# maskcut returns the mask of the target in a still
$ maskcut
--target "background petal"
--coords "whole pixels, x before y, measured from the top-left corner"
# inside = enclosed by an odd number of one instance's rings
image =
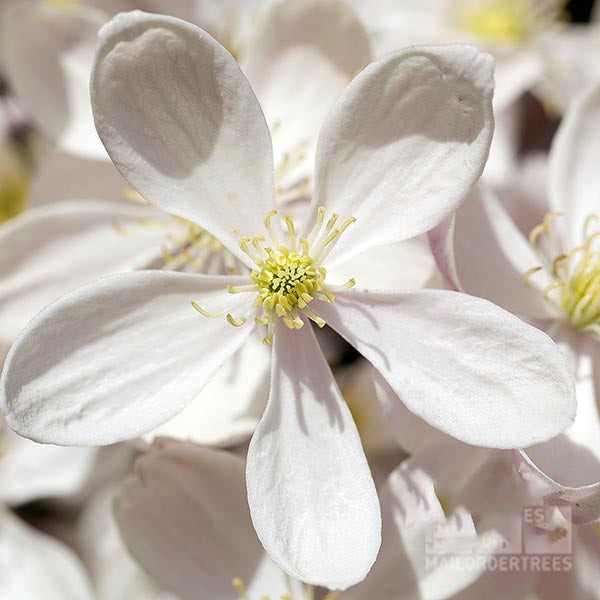
[[[566,223],[566,251],[583,242],[583,226],[585,218],[591,214],[597,214],[600,184],[600,146],[597,139],[597,133],[600,129],[600,82],[596,82],[578,95],[565,116],[553,140],[550,153],[548,192],[553,210],[564,212]]]
[[[535,278],[527,285],[523,276],[528,270],[541,265],[541,261],[525,236],[517,227],[494,193],[482,185],[478,185],[456,213],[454,231],[454,249],[457,272],[462,291],[485,298],[515,314],[539,319],[556,317],[556,313],[548,302],[544,300],[541,289],[534,286]]]
[[[164,440],[136,461],[135,476],[129,479],[115,501],[115,511],[121,534],[129,550],[149,573],[184,600],[197,600],[200,589],[203,597],[221,600],[238,600],[239,596],[232,584],[234,578],[241,578],[251,598],[284,596],[286,589],[283,574],[266,556],[252,527],[248,510],[244,480],[244,460],[226,452],[179,442]]]
[[[194,400],[172,419],[151,432],[146,437],[152,439],[157,436],[172,437],[202,444],[230,447],[248,440],[256,427],[264,410],[268,394],[270,375],[271,353],[262,342],[264,335],[256,333],[250,336],[238,351],[224,363]]]
[[[240,63],[260,101],[272,131],[276,164],[281,166],[277,184],[283,187],[301,176],[312,176],[317,138],[326,115],[340,93],[355,75],[371,61],[371,55],[368,34],[357,17],[346,3],[340,0],[288,0],[274,2],[258,21],[248,45],[240,59]],[[294,160],[301,155],[300,165],[293,167]],[[283,168],[283,161],[291,163],[288,168]]]
[[[22,600],[30,598],[43,598],[49,600],[90,600],[94,598],[90,584],[82,566],[73,552],[65,545],[49,536],[38,532],[4,509],[0,509],[0,590],[3,600]]]
[[[12,2],[2,17],[1,45],[2,61],[12,88],[20,104],[39,130],[64,151],[89,158],[108,158],[95,130],[90,106],[89,79],[95,51],[98,31],[107,18],[103,13],[87,6],[52,7],[50,2]]]
[[[142,227],[136,219],[165,219],[164,215],[145,207],[132,204],[89,200],[57,203],[32,209],[0,228],[0,244],[2,248],[0,259],[0,363],[9,346],[31,318],[40,310],[63,294],[99,277],[141,266],[138,261],[153,248],[158,256],[167,231]]]

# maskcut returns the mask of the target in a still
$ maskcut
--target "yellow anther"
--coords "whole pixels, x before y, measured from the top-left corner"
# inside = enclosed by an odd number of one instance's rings
[[[245,323],[247,319],[244,317],[239,318],[241,319],[235,319],[232,315],[228,313],[226,316],[226,321],[227,319],[228,323],[235,327],[240,327]]]
[[[245,586],[241,578],[234,578],[232,581],[232,585],[236,591],[240,599],[241,600],[249,600],[246,590]]]
[[[327,223],[326,228],[327,230],[331,230],[337,220],[339,215],[336,213],[332,213]]]
[[[565,252],[561,251],[555,256],[550,255],[558,250],[561,244],[556,231],[552,229],[552,221],[562,213],[553,212],[546,215],[542,224],[534,228],[530,235],[530,240],[539,253],[546,267],[551,282],[541,290],[543,297],[565,314],[567,320],[573,327],[593,333],[597,335],[600,331],[600,230],[591,231],[592,224],[600,222],[596,215],[590,215],[584,221],[582,227],[583,243]],[[530,276],[544,268],[539,266],[528,270],[523,276],[525,283],[529,284]],[[542,233],[548,234],[549,244],[545,244],[543,249],[536,246]],[[557,294],[550,294],[557,289]]]
[[[325,209],[321,206],[317,211],[317,223],[309,238],[297,238],[293,219],[289,216],[282,218],[287,230],[286,243],[278,243],[271,219],[277,214],[274,209],[265,215],[264,222],[272,245],[266,246],[265,236],[243,237],[239,242],[240,247],[257,266],[250,274],[250,284],[228,286],[229,293],[255,293],[250,311],[238,319],[229,314],[225,317],[231,325],[242,326],[254,311],[254,323],[267,326],[267,334],[262,341],[269,346],[272,342],[275,320],[280,318],[285,326],[291,329],[300,329],[305,324],[302,315],[322,327],[327,323],[314,309],[314,300],[333,302],[335,297],[331,290],[345,290],[355,285],[354,278],[339,286],[326,286],[327,269],[320,264],[323,255],[327,253],[340,235],[355,219],[351,217],[343,221],[340,229],[331,229],[339,218],[335,213],[325,222]],[[207,317],[212,315],[195,305],[196,310]]]

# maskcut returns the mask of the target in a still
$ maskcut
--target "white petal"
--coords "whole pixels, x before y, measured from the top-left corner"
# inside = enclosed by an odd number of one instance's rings
[[[190,444],[165,441],[137,460],[135,468],[136,476],[128,481],[116,500],[115,510],[122,537],[133,555],[147,571],[184,600],[196,600],[200,589],[204,598],[224,600],[239,600],[232,582],[234,578],[241,578],[252,598],[279,597],[286,593],[283,575],[266,556],[255,534],[249,516],[244,481],[244,461],[230,453]]]
[[[393,429],[394,425],[390,426],[390,422],[380,400],[378,387],[374,377],[382,378],[369,362],[363,359],[358,359],[345,368],[337,368],[336,373],[336,378],[353,418],[360,436],[363,447],[370,461],[370,465],[375,469],[389,457],[393,457],[395,467],[399,459],[401,446],[398,442]]]
[[[29,206],[76,199],[97,199],[123,201],[127,194],[132,191],[129,185],[109,160],[95,160],[76,156],[59,151],[47,149],[40,159],[33,174],[27,202]]]
[[[46,600],[92,600],[94,596],[84,570],[72,550],[56,540],[34,530],[4,509],[0,509],[0,596],[5,600],[22,600],[42,598]]]
[[[570,367],[564,355],[548,336],[485,300],[454,292],[435,290],[389,293],[357,290],[337,293],[334,304],[321,303],[315,308],[331,326],[371,361],[410,410],[433,426],[469,444],[503,448],[521,447],[549,439],[571,425],[575,412],[574,388]]]
[[[243,345],[215,374],[197,398],[172,419],[151,432],[146,438],[152,439],[157,436],[167,436],[208,445],[233,446],[247,440],[255,429],[264,410],[268,394],[270,374],[270,353],[262,342],[263,334],[250,336]]]
[[[594,84],[578,96],[565,116],[553,141],[550,153],[549,178],[548,190],[553,210],[564,212],[566,221],[566,251],[583,242],[583,222],[588,215],[598,213],[598,190],[600,186],[600,173],[598,167],[600,163],[600,148],[596,134],[600,127],[600,84]]]
[[[12,347],[6,359],[2,376],[2,408],[10,427],[20,434],[37,441],[67,445],[101,445],[135,437],[170,419],[194,399],[213,374],[240,346],[253,329],[250,325],[234,329],[224,318],[209,318],[199,315],[190,304],[194,299],[210,312],[220,310],[244,313],[248,300],[226,292],[227,284],[240,285],[242,278],[216,277],[157,271],[142,271],[112,276],[98,280],[66,295],[40,312],[29,324]]]
[[[431,251],[441,275],[445,288],[450,290],[459,291],[461,287],[457,272],[454,242],[455,222],[455,213],[446,218],[437,226],[428,232],[427,237]]]
[[[368,578],[344,594],[344,600],[388,600],[392,598],[412,598],[426,600],[437,600],[450,597],[473,582],[480,574],[480,568],[453,568],[451,561],[440,561],[439,565],[431,566],[428,561],[436,556],[427,552],[436,535],[443,536],[445,531],[449,541],[460,538],[463,549],[470,543],[477,548],[477,536],[472,517],[463,509],[447,518],[436,494],[435,481],[409,459],[391,473],[380,494],[383,520],[383,534],[382,547],[378,558]]]
[[[143,197],[161,209],[190,220],[205,228],[248,264],[248,258],[239,248],[236,240],[243,235],[253,236],[263,231],[263,218],[274,206],[273,166],[270,137],[263,114],[250,86],[231,55],[203,30],[178,19],[135,11],[120,14],[101,30],[99,47],[91,80],[92,102],[97,129],[111,157],[119,169]]]
[[[558,106],[549,105],[556,110],[562,111],[569,107],[575,97],[592,81],[598,78],[600,74],[600,66],[594,58],[600,51],[600,28],[598,23],[573,23],[566,26],[553,28],[544,32],[537,41],[537,45],[546,62],[546,74],[549,80],[545,82],[548,89],[543,91],[551,93],[550,101]]]
[[[77,525],[77,541],[82,557],[92,577],[97,600],[179,600],[174,596],[165,591],[144,571],[127,550],[121,538],[113,513],[113,503],[116,492],[114,488],[105,488],[96,493],[85,506]]]
[[[412,455],[427,448],[453,439],[443,433],[439,430],[434,428],[410,411],[398,397],[383,377],[370,362],[364,360],[363,374],[365,388],[362,394],[371,396],[382,406],[389,431],[395,438],[398,444],[407,452]]]
[[[552,318],[557,314],[544,299],[540,290],[533,287],[534,277],[530,285],[526,284],[523,276],[528,270],[541,265],[540,261],[526,238],[518,229],[495,195],[488,189],[480,185],[475,188],[463,205],[456,213],[454,231],[454,252],[461,289],[467,293],[486,298],[513,313],[534,318]]]
[[[429,286],[434,281],[437,274],[436,266],[424,236],[409,239],[398,243],[373,247],[352,257],[351,259],[331,268],[327,269],[327,282],[345,283],[351,278],[355,279],[357,287],[363,288],[392,289],[418,289]]]
[[[63,294],[99,277],[121,271],[130,270],[137,266],[139,256],[153,249],[158,254],[166,231],[145,228],[136,223],[136,219],[166,219],[163,215],[145,207],[112,202],[90,201],[56,202],[29,210],[0,229],[0,282],[0,359],[18,334],[38,311]]]
[[[58,144],[61,149],[71,153],[89,158],[107,158],[94,127],[90,106],[89,81],[98,31],[106,17],[94,9],[84,6],[74,6],[67,9],[54,9],[43,2],[14,2],[3,16],[1,33],[3,62],[13,90],[21,105],[42,133]]]
[[[533,89],[543,77],[545,68],[542,58],[538,52],[522,51],[506,53],[504,57],[501,52],[496,53],[499,57],[496,62],[495,76],[496,84],[496,91],[494,99],[494,109],[496,113],[505,110],[512,105],[525,93]]]
[[[312,175],[318,133],[329,110],[340,93],[355,75],[371,61],[371,55],[368,34],[352,10],[342,0],[292,0],[273,3],[254,29],[252,38],[241,59],[241,65],[260,101],[272,131],[274,146],[275,164],[280,166],[278,185],[289,183],[293,177]],[[301,152],[302,158],[300,165],[283,168],[286,152],[292,164]]]
[[[259,538],[274,562],[295,578],[332,589],[343,589],[363,579],[375,560],[380,544],[380,516],[377,495],[353,420],[320,350],[311,327],[307,323],[302,329],[292,331],[279,322],[275,331],[271,391],[267,409],[252,439],[248,452],[247,476],[248,498],[253,522]]]
[[[597,521],[600,517],[600,422],[596,394],[597,386],[600,375],[598,361],[596,357],[598,350],[596,341],[589,341],[586,349],[584,335],[579,335],[582,353],[579,357],[576,370],[577,412],[576,421],[565,432],[543,444],[532,447],[515,455],[516,463],[523,479],[534,492],[545,497],[549,502],[567,502],[571,504],[572,518],[577,524]]]
[[[99,451],[95,448],[69,448],[38,444],[15,434],[8,430],[0,432],[0,445],[2,449],[2,456],[0,462],[0,500],[12,504],[20,504],[41,498],[67,496],[80,492],[92,472]]]
[[[467,44],[435,47],[413,47],[391,54],[367,67],[347,88],[330,113],[322,129],[317,152],[315,194],[312,207],[314,212],[321,205],[345,218],[353,215],[357,220],[341,238],[331,255],[331,263],[370,246],[394,242],[423,233],[440,223],[443,218],[458,207],[483,170],[492,138],[493,120],[491,104],[493,89],[492,58]]]

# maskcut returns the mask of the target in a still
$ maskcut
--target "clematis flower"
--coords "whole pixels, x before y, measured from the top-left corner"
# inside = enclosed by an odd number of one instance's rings
[[[515,455],[519,471],[526,484],[551,501],[572,503],[574,522],[581,523],[595,521],[600,517],[600,418],[598,411],[598,348],[600,329],[600,272],[598,268],[599,245],[598,186],[597,166],[599,157],[596,136],[600,115],[600,88],[596,83],[578,97],[561,124],[551,147],[545,193],[534,193],[535,187],[526,180],[525,186],[503,193],[515,221],[494,194],[482,188],[470,197],[456,214],[453,239],[446,237],[449,230],[442,227],[432,236],[438,260],[450,285],[493,301],[547,332],[562,347],[575,375],[578,407],[575,423],[561,435],[544,444],[534,446]],[[530,231],[528,238],[522,229]]]
[[[3,359],[10,343],[35,313],[62,294],[95,278],[116,272],[147,268],[213,273],[246,270],[217,241],[198,226],[141,205],[122,204],[121,191],[125,183],[110,163],[62,154],[44,156],[32,185],[30,204],[53,202],[53,206],[37,208],[0,231],[3,259],[0,263],[0,355]],[[253,88],[264,98],[277,148],[276,170],[277,203],[299,205],[310,189],[306,166],[313,158],[318,129],[331,103],[357,70],[369,61],[370,53],[367,35],[351,10],[340,0],[288,0],[272,3],[248,33],[247,49],[237,56],[253,79]],[[246,345],[222,367],[202,396],[154,433],[188,438],[202,443],[233,444],[248,438],[262,413],[265,382],[269,366],[268,354],[252,336]],[[381,248],[354,267],[353,275],[372,276],[374,260],[381,264],[399,254],[414,268],[386,275],[386,287],[422,287],[436,269],[425,243],[417,239]],[[69,30],[86,11],[44,7],[36,3],[11,7],[12,41],[28,37],[20,28],[24,23],[40,28],[50,17]],[[208,6],[190,2],[187,6],[198,20],[211,13],[213,26],[229,15],[221,2]],[[22,72],[26,65],[20,65],[19,75],[39,81],[39,74]],[[295,86],[299,77],[303,77],[303,93],[298,95]],[[89,102],[88,84],[86,79],[81,102]],[[120,200],[121,204],[89,199],[102,197]],[[95,30],[78,29],[78,36],[91,32],[95,44]],[[289,69],[295,72],[293,82],[285,76]],[[64,196],[86,200],[63,202]],[[91,70],[91,63],[76,72]],[[12,51],[19,53],[22,41]],[[160,3],[149,3],[155,11]],[[48,104],[35,106],[45,110]],[[39,92],[31,100],[38,101]]]
[[[314,198],[298,227],[288,215],[277,225],[271,142],[265,119],[252,89],[230,54],[204,31],[177,19],[135,12],[119,15],[103,29],[91,82],[92,102],[98,131],[117,167],[142,196],[159,208],[198,224],[228,248],[251,272],[245,276],[213,276],[155,271],[120,274],[83,287],[46,308],[29,324],[7,355],[2,378],[2,406],[10,426],[26,437],[61,444],[103,444],[140,435],[179,413],[258,326],[266,343],[272,346],[272,370],[269,403],[249,447],[247,473],[248,498],[254,527],[271,558],[294,578],[338,590],[362,579],[375,559],[381,539],[378,501],[356,428],[309,325],[328,323],[375,365],[409,409],[443,430],[470,443],[513,448],[545,440],[563,430],[573,420],[573,388],[566,359],[546,335],[486,301],[448,291],[387,292],[361,288],[360,281],[338,279],[335,269],[377,245],[388,244],[426,232],[456,209],[483,169],[492,133],[492,60],[471,46],[408,48],[370,65],[347,87],[323,124],[316,153]]]

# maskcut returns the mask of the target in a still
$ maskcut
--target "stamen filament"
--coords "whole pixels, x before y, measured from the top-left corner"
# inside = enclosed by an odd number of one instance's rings
[[[217,318],[223,316],[224,314],[223,312],[219,313],[211,313],[207,311],[198,305],[196,302],[192,301],[191,304],[194,309],[199,313],[204,316],[210,318]]]

